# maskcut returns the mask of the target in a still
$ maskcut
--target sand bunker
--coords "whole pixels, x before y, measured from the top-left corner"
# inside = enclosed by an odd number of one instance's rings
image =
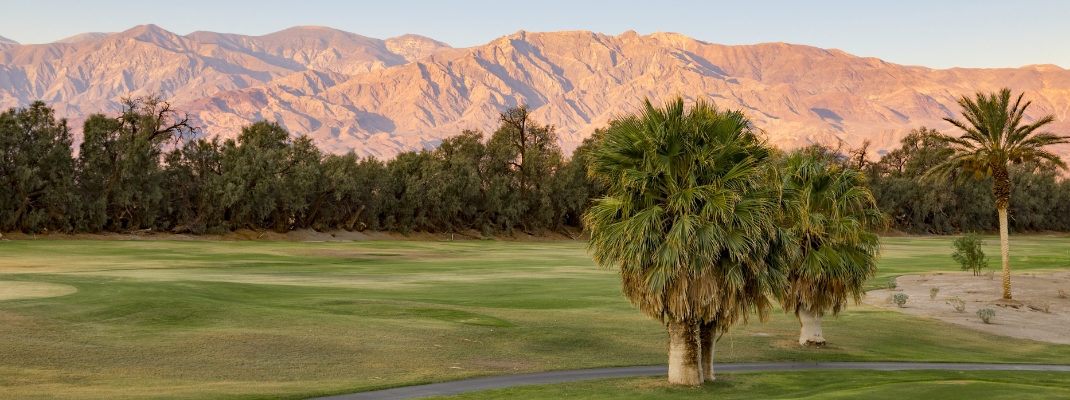
[[[53,283],[39,282],[0,281],[0,301],[8,300],[21,299],[56,297],[68,295],[76,292],[77,288],[69,285]]]
[[[969,273],[943,273],[901,276],[897,280],[898,289],[869,291],[866,303],[890,310],[916,315],[931,317],[969,328],[996,334],[1061,344],[1070,344],[1070,298],[1059,298],[1059,290],[1070,293],[1070,272],[1012,274],[1012,294],[1021,305],[1017,307],[997,305],[997,301],[1001,296],[1001,280],[998,270],[993,277],[975,276]],[[990,324],[984,324],[975,312],[982,308],[994,309],[996,313]],[[906,293],[910,298],[902,309],[887,299],[894,293]],[[964,312],[958,312],[945,301],[955,296],[965,301],[966,308]],[[930,290],[934,287],[940,288],[936,298],[930,300]]]

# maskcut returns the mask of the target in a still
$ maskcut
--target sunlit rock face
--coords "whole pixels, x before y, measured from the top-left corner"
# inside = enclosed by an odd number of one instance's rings
[[[381,40],[323,27],[297,27],[262,36],[198,32],[183,36],[149,25],[114,34],[87,34],[48,45],[21,45],[0,41],[0,107],[20,106],[41,98],[76,124],[89,113],[118,111],[122,96],[158,93],[191,115],[206,135],[235,136],[242,126],[258,120],[277,120],[294,133],[311,136],[325,150],[389,157],[401,151],[434,147],[442,139],[467,129],[494,130],[499,109],[527,103],[540,123],[554,124],[565,148],[571,149],[614,116],[636,110],[647,97],[657,103],[678,93],[688,99],[709,98],[721,107],[744,110],[775,145],[788,148],[814,143],[857,145],[870,139],[872,154],[897,147],[898,140],[913,128],[926,126],[952,132],[943,118],[958,115],[957,97],[981,90],[990,91],[1006,86],[1034,101],[1028,117],[1054,114],[1058,122],[1050,130],[1070,134],[1070,71],[1049,65],[1002,69],[934,69],[893,64],[874,58],[857,57],[838,50],[777,43],[740,46],[715,45],[672,33],[606,35],[583,31],[539,33],[521,31],[480,46],[458,49],[422,36],[408,35]],[[1070,147],[1055,148],[1062,156],[1070,156]]]

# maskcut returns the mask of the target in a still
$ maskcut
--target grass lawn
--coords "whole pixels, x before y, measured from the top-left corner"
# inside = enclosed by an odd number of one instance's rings
[[[644,317],[620,296],[616,274],[595,267],[578,242],[454,242],[376,241],[344,243],[135,241],[40,241],[0,241],[0,281],[51,283],[42,287],[78,289],[66,296],[0,301],[0,397],[35,398],[107,398],[160,397],[299,398],[490,375],[578,368],[664,364],[666,336],[660,324]],[[797,325],[793,318],[777,313],[768,323],[736,328],[718,345],[718,361],[942,361],[1070,364],[1070,346],[1001,337],[869,307],[854,307],[824,324],[830,347],[813,350],[796,346]],[[888,238],[878,280],[908,273],[953,269],[949,238]],[[1070,238],[1014,237],[1012,267],[1018,271],[1070,269]],[[790,384],[791,374],[767,374],[751,384],[775,390]],[[729,384],[756,379],[741,373],[723,381]],[[641,379],[619,381],[623,385],[648,385]],[[986,250],[998,261],[994,239]],[[1012,378],[1028,373],[998,373]]]
[[[808,371],[798,372],[721,374],[717,381],[695,388],[669,387],[664,376],[586,381],[561,384],[519,387],[476,392],[437,399],[561,398],[611,399],[674,399],[687,398],[748,399],[865,399],[870,400],[893,399],[1005,399],[1010,400],[1033,399],[1070,399],[1070,374],[1039,372],[913,371],[881,372],[873,371]]]

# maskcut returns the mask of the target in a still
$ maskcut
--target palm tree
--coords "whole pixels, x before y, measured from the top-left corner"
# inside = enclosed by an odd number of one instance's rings
[[[832,159],[832,155],[812,149],[802,149],[787,156],[781,169],[783,182],[782,222],[790,234],[792,244],[798,248],[788,276],[786,290],[778,294],[780,302],[785,312],[793,311],[799,320],[801,328],[799,341],[801,345],[825,345],[820,323],[822,316],[829,312],[836,316],[850,299],[860,303],[866,281],[876,274],[876,259],[879,249],[878,237],[868,230],[882,223],[882,217],[860,171],[846,167]]]
[[[1052,114],[1042,117],[1029,124],[1023,124],[1024,115],[1031,102],[1022,102],[1024,94],[1020,94],[1012,105],[1010,89],[1004,88],[998,93],[977,93],[974,100],[964,95],[959,101],[965,121],[948,118],[944,119],[965,132],[959,137],[943,136],[952,147],[951,157],[928,172],[934,175],[947,176],[956,171],[972,172],[976,180],[988,176],[993,176],[993,192],[999,218],[1003,276],[1003,299],[1012,300],[1010,281],[1008,223],[1007,209],[1010,201],[1011,187],[1008,170],[1009,164],[1037,161],[1066,170],[1067,166],[1057,155],[1046,150],[1046,146],[1070,142],[1070,137],[1060,136],[1046,132],[1037,132],[1040,128],[1054,121]]]
[[[699,385],[705,377],[712,380],[712,341],[716,335],[754,311],[762,317],[771,307],[768,297],[784,279],[780,269],[766,260],[775,227],[771,216],[775,206],[772,194],[760,184],[770,149],[754,133],[749,122],[741,112],[721,111],[710,103],[701,100],[688,110],[680,96],[657,109],[647,100],[642,112],[612,120],[599,147],[593,151],[589,174],[607,184],[607,195],[596,200],[583,217],[591,235],[588,247],[599,266],[619,268],[624,295],[645,314],[665,324],[669,335],[669,382],[676,384]]]

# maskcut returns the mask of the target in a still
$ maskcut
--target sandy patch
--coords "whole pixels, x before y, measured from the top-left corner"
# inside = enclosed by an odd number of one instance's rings
[[[77,288],[69,285],[53,283],[39,282],[0,281],[0,301],[7,300],[56,297],[68,295],[76,292]]]
[[[1059,289],[1070,293],[1070,272],[1012,274],[1012,294],[1022,305],[1016,308],[997,305],[997,301],[1001,296],[1001,279],[997,270],[994,277],[974,276],[969,273],[942,273],[902,276],[897,279],[897,289],[869,291],[865,302],[886,309],[913,315],[925,316],[973,329],[1001,335],[1070,345],[1070,299],[1059,298]],[[976,314],[977,309],[990,308],[997,312],[991,324],[984,324]],[[901,308],[887,300],[894,293],[905,293],[910,297],[905,307]],[[966,309],[961,314],[945,302],[952,297],[957,297],[965,301]],[[930,300],[930,290],[934,287],[940,288],[936,298]]]

